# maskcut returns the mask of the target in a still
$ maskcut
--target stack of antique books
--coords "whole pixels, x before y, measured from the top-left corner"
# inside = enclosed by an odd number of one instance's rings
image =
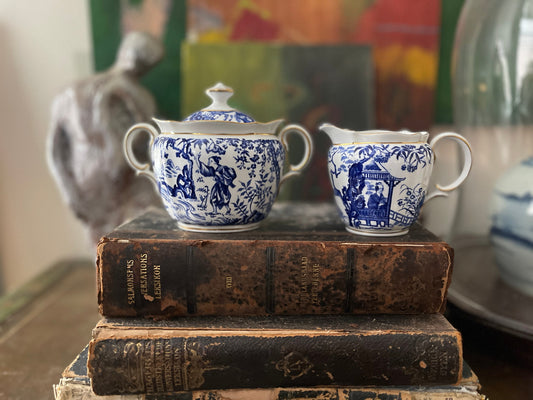
[[[259,229],[248,232],[225,234],[206,234],[181,231],[163,209],[152,209],[119,227],[101,239],[97,252],[98,303],[103,318],[94,329],[91,341],[64,373],[55,389],[56,399],[120,398],[127,399],[227,399],[231,400],[334,399],[440,399],[481,399],[477,377],[463,361],[461,335],[443,316],[453,265],[453,248],[416,223],[407,235],[390,238],[371,238],[347,233],[332,204],[278,203]]]

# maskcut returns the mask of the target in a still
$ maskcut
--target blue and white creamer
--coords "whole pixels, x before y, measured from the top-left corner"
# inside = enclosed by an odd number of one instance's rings
[[[226,101],[234,94],[232,89],[220,83],[205,91],[212,101],[210,106],[192,114],[183,121],[165,121],[154,119],[159,131],[150,124],[143,123],[132,126],[126,134],[124,141],[124,151],[128,162],[138,173],[153,180],[161,196],[166,210],[177,222],[179,227],[184,230],[215,233],[244,231],[256,228],[269,213],[278,193],[279,187],[287,178],[299,174],[309,163],[313,149],[311,136],[302,126],[291,124],[279,130],[282,120],[277,120],[267,123],[256,122],[253,118],[229,106]],[[298,164],[289,166],[288,171],[283,173],[287,149],[287,138],[288,134],[295,134],[303,138],[304,148],[302,159]],[[143,130],[151,134],[151,164],[138,161],[133,150],[134,137]]]
[[[328,135],[333,143],[328,153],[328,166],[336,204],[347,230],[357,234],[375,236],[393,236],[405,234],[417,219],[424,202],[434,197],[443,196],[463,183],[470,171],[472,160],[470,147],[466,139],[455,133],[443,133],[437,136],[428,144],[428,132],[420,132],[372,130],[373,131],[355,131],[338,128],[330,124],[324,124],[319,128]],[[458,142],[464,153],[464,165],[458,179],[446,186],[437,185],[436,191],[428,194],[427,189],[435,161],[433,146],[444,137]]]

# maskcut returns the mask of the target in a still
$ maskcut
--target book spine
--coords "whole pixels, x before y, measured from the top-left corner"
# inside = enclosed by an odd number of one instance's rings
[[[386,389],[376,388],[340,388],[271,389],[228,390],[222,391],[203,391],[183,392],[165,395],[122,395],[119,399],[113,396],[113,400],[248,400],[362,400],[376,399],[397,400],[481,400],[485,398],[476,391],[460,387],[453,388],[425,387],[414,387],[412,388],[390,388]],[[54,387],[55,400],[112,400],[94,394],[88,384],[72,383],[67,382],[52,386]]]
[[[262,389],[214,391],[192,391],[188,399],[176,397],[172,400],[242,400],[248,399],[261,400],[364,400],[375,399],[398,400],[481,400],[482,396],[477,391],[459,387],[419,387],[383,388],[358,387],[354,388],[320,388]],[[150,394],[145,400],[152,400]],[[171,400],[171,396],[164,399],[157,400]]]
[[[174,395],[146,395],[142,400],[247,400],[251,399],[260,400],[375,400],[485,400],[485,397],[475,390],[458,387],[441,388],[437,387],[418,387],[408,388],[351,388],[291,389],[257,389],[230,391],[204,391],[184,392]],[[95,395],[94,399],[101,399]],[[136,396],[130,399],[137,399]]]
[[[245,335],[240,332],[198,333],[191,332],[176,337],[173,330],[164,329],[147,335],[141,330],[130,333],[127,338],[120,338],[111,332],[107,338],[95,338],[90,342],[88,368],[94,392],[99,395],[144,393],[149,394],[196,390],[251,388],[379,385],[422,385],[455,384],[459,381],[462,365],[460,334],[448,333],[401,332],[389,331],[357,334],[347,333],[316,332],[312,334],[276,335]]]
[[[468,390],[462,390],[464,391],[450,389],[444,390],[433,389],[429,387],[423,389],[421,388],[410,390],[355,390],[351,390],[344,396],[339,398],[339,400],[364,400],[375,399],[398,400],[484,400],[484,397],[477,392]]]
[[[358,314],[411,314],[443,312],[453,259],[453,250],[446,243],[391,245],[326,242],[236,241],[217,240],[183,241],[139,239],[135,240],[104,240],[99,244],[97,254],[98,298],[101,315],[112,317],[136,316],[166,318],[189,315],[280,315],[349,313]]]

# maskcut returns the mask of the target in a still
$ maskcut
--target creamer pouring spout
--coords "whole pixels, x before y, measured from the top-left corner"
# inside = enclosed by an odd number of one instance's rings
[[[333,145],[364,143],[373,142],[378,143],[385,142],[389,143],[393,142],[427,142],[428,136],[428,132],[413,132],[405,130],[399,131],[378,130],[366,131],[358,131],[339,128],[329,123],[324,123],[318,128],[328,135]]]

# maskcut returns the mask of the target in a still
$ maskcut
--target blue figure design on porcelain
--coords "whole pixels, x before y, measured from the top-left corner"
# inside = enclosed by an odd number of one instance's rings
[[[408,227],[417,219],[424,200],[426,188],[417,183],[410,187],[411,176],[422,174],[427,167],[431,173],[432,153],[431,148],[426,144],[420,145],[400,144],[396,145],[386,144],[375,144],[355,145],[345,146],[333,146],[329,153],[328,162],[330,169],[330,175],[336,198],[340,200],[346,214],[342,216],[351,227],[359,229],[386,229],[394,227]],[[348,176],[347,182],[343,181],[342,176]]]
[[[209,138],[183,139],[168,139],[164,141],[155,140],[153,152],[154,157],[153,168],[159,178],[158,185],[167,211],[173,215],[179,215],[180,221],[196,225],[200,220],[206,225],[244,225],[258,222],[266,217],[275,199],[280,180],[281,170],[285,157],[283,146],[278,140],[266,139],[257,139],[253,140],[236,138],[221,139]],[[164,165],[165,173],[159,173],[158,169],[159,165]],[[160,164],[159,159],[166,160]]]
[[[421,132],[377,130],[358,131],[340,128],[325,122],[319,129],[328,135],[332,143],[328,153],[328,165],[337,208],[347,230],[352,233],[371,236],[395,236],[407,234],[412,223],[417,219],[423,202],[436,197],[445,196],[464,182],[472,166],[472,152],[468,141],[459,134],[452,132],[444,132],[437,135],[428,144],[429,132]],[[426,194],[433,167],[434,159],[433,148],[442,139],[448,139],[457,143],[462,151],[464,161],[459,176],[451,183],[447,185],[436,184],[434,190]]]
[[[368,208],[375,210],[382,210],[387,209],[388,203],[387,199],[383,195],[384,187],[381,182],[377,182],[374,187],[374,193],[371,194],[369,198]]]
[[[207,165],[202,162],[198,156],[199,172],[205,177],[213,177],[216,183],[212,186],[209,200],[212,207],[213,212],[216,213],[220,210],[225,209],[226,213],[230,213],[230,209],[229,205],[231,198],[230,187],[235,187],[233,182],[236,177],[235,169],[224,165],[220,165],[221,156],[211,156]]]
[[[346,206],[346,211],[349,217],[351,225],[357,227],[360,225],[359,218],[361,211],[366,207],[366,202],[363,193],[365,186],[365,181],[362,172],[362,163],[356,162],[349,168],[349,182],[348,186],[342,189],[342,196],[344,203]]]
[[[313,150],[313,140],[309,133],[300,125],[290,124],[281,128],[282,119],[263,123],[257,122],[251,117],[230,106],[228,102],[234,91],[220,82],[205,91],[212,101],[209,106],[190,115],[183,121],[174,121],[154,119],[157,129],[151,124],[139,123],[129,128],[125,136],[123,149],[127,161],[136,173],[152,180],[160,194],[167,211],[180,228],[188,231],[214,233],[240,232],[255,229],[268,214],[277,196],[280,185],[289,178],[300,174],[309,164]],[[289,163],[283,173],[289,136],[297,135],[303,140],[304,150],[299,163]],[[151,164],[138,160],[134,150],[134,137],[144,131],[150,135],[151,150],[150,154]]]

